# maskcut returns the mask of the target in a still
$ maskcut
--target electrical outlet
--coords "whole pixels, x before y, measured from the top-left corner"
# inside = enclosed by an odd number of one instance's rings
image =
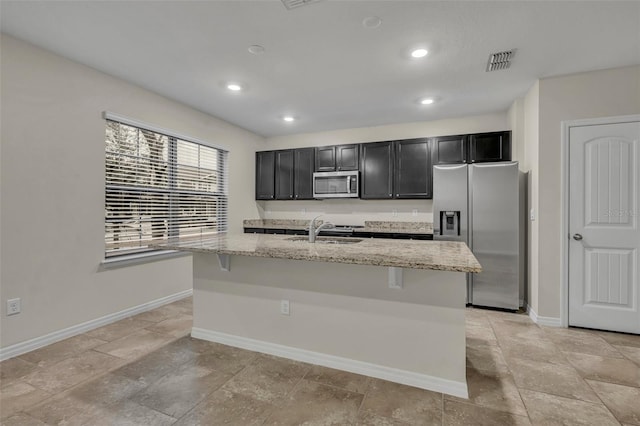
[[[8,299],[7,302],[7,316],[19,314],[21,311],[21,299],[19,298],[16,298],[12,299]]]
[[[412,216],[414,216],[414,217],[418,215],[418,209],[413,209],[412,212]]]
[[[392,217],[393,215],[394,217],[398,215],[398,211],[395,209],[393,209],[391,213],[392,213]]]
[[[535,212],[533,208],[531,208],[530,211],[530,221],[535,221]]]
[[[280,307],[280,311],[282,315],[290,315],[290,304],[289,300],[281,300]]]

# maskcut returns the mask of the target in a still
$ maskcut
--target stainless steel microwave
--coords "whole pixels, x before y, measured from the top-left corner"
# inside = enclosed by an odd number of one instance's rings
[[[315,172],[313,175],[313,198],[357,198],[359,195],[359,171],[341,171],[339,172]]]

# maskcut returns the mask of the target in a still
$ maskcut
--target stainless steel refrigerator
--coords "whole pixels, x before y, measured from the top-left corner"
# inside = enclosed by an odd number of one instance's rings
[[[445,165],[434,166],[433,175],[434,239],[462,241],[467,243],[484,269],[480,274],[467,274],[467,302],[474,305],[517,310],[521,303],[521,289],[523,277],[520,240],[523,209],[520,190],[521,180],[517,162],[499,162],[495,163]]]

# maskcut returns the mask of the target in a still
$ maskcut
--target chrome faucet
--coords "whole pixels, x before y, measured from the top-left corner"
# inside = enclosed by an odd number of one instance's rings
[[[318,215],[311,220],[309,226],[309,243],[315,243],[316,238],[322,229],[327,228],[329,229],[335,226],[332,222],[323,222],[320,226],[316,227],[316,220],[323,215]]]

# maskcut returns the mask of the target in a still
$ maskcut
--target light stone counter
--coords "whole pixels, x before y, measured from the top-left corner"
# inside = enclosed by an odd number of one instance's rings
[[[357,232],[378,233],[413,234],[424,234],[426,235],[433,234],[433,224],[429,222],[414,222],[392,221],[365,221],[363,227],[353,229]],[[247,219],[243,221],[244,228],[273,229],[298,230],[308,230],[309,220],[283,219]],[[316,224],[322,224],[323,220],[318,220]]]
[[[342,244],[310,243],[297,237],[289,235],[245,234],[227,234],[218,236],[199,239],[169,241],[157,245],[162,248],[186,251],[258,257],[366,265],[459,272],[481,272],[481,266],[466,244],[458,242],[375,239],[363,239],[359,242],[350,244]],[[333,240],[340,240],[340,237],[318,237]]]

